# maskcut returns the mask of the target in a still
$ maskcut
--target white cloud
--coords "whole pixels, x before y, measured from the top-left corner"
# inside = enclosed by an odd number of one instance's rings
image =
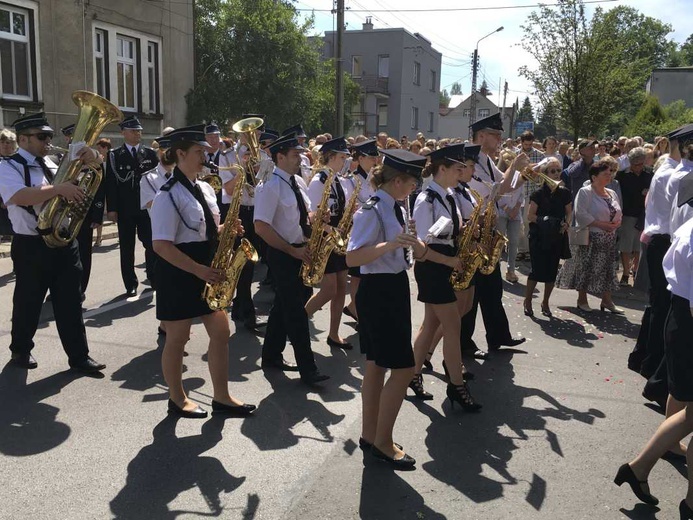
[[[458,0],[454,3],[447,0],[429,0],[424,3],[419,0],[346,0],[347,12],[345,16],[348,30],[360,29],[367,15],[372,17],[375,28],[394,27],[403,27],[411,32],[418,32],[431,41],[436,49],[443,53],[443,66],[441,74],[441,87],[448,88],[454,81],[460,81],[464,95],[471,91],[471,55],[478,39],[502,26],[504,30],[485,39],[479,45],[480,66],[479,85],[484,77],[494,95],[494,102],[498,103],[503,100],[498,98],[499,82],[509,82],[508,105],[518,96],[521,100],[533,90],[526,79],[519,76],[518,70],[522,65],[533,66],[533,58],[519,46],[522,36],[521,26],[534,8],[525,8],[444,12],[435,10],[453,7],[478,7],[480,3]],[[673,31],[669,36],[677,42],[683,42],[693,31],[693,14],[690,10],[691,0],[671,0],[667,2],[656,0],[621,0],[599,4],[605,11],[621,4],[634,7],[644,14],[661,20],[672,25]],[[332,30],[336,21],[330,12],[315,12],[315,28],[317,33]],[[333,0],[299,0],[295,6],[300,9],[332,9]],[[530,0],[487,0],[482,4],[484,8],[526,5],[537,2]],[[421,9],[423,5],[431,10],[427,12],[378,12],[384,10]],[[585,7],[590,18],[597,4],[589,4]],[[301,11],[306,16],[311,12]]]

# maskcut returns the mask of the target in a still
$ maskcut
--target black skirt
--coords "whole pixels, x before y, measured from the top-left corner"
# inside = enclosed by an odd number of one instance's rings
[[[348,267],[346,263],[346,257],[342,255],[332,252],[329,257],[326,265],[325,274],[335,273],[348,270]]]
[[[156,316],[158,320],[171,321],[189,319],[213,313],[202,296],[205,282],[194,275],[174,266],[159,256],[155,265],[157,286],[156,309]],[[211,264],[212,252],[210,241],[175,244],[177,248],[197,262],[206,265]]]
[[[348,274],[352,277],[354,277],[358,278],[361,276],[360,271],[360,266],[355,266],[357,267],[349,267],[348,270]]]
[[[532,229],[529,234],[528,238],[531,264],[531,271],[528,277],[531,280],[544,283],[554,283],[556,279],[559,267],[562,249],[562,240],[553,242],[547,244],[542,237],[540,233]]]
[[[693,348],[691,348],[691,337],[693,337],[693,318],[690,312],[690,302],[686,299],[672,294],[672,301],[665,328],[665,356],[667,369],[669,393],[676,399],[683,402],[693,402]]]
[[[453,269],[443,264],[436,263],[431,261],[416,262],[414,268],[414,273],[418,288],[418,294],[417,299],[423,303],[438,304],[446,304],[456,302],[456,294],[450,282],[450,277],[452,273]],[[450,245],[436,244],[430,244],[429,248],[444,255],[452,257],[455,256],[456,251],[454,247]]]
[[[356,306],[359,318],[359,337],[361,351],[369,361],[373,361],[378,367],[395,369],[415,367],[415,363],[411,340],[412,329],[411,322],[411,309],[409,281],[406,271],[395,274],[362,274],[356,297]]]

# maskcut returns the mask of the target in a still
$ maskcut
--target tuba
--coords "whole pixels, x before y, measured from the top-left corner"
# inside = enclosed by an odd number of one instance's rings
[[[227,308],[233,297],[242,270],[247,261],[258,262],[258,254],[248,239],[242,238],[238,247],[234,251],[234,246],[237,235],[235,227],[239,215],[243,188],[245,184],[245,174],[241,165],[234,165],[238,171],[237,179],[232,196],[230,205],[219,240],[218,246],[211,264],[211,268],[223,270],[226,274],[226,278],[221,282],[214,284],[206,283],[202,296],[206,301],[210,309],[214,311]]]
[[[257,185],[255,170],[261,161],[260,156],[260,150],[258,138],[256,132],[264,123],[263,118],[253,117],[241,119],[232,126],[233,131],[238,134],[242,134],[246,136],[246,142],[250,155],[243,171],[251,181],[248,185],[248,189],[251,196],[253,196],[254,189]],[[236,153],[236,163],[240,166],[241,162],[237,152]]]
[[[304,284],[309,287],[316,287],[323,278],[327,262],[331,253],[335,248],[340,249],[345,248],[344,241],[337,228],[330,228],[330,232],[324,230],[324,223],[329,214],[329,198],[336,173],[327,167],[328,176],[325,182],[321,201],[313,217],[311,236],[307,245],[311,255],[310,263],[303,262],[301,269],[301,277]]]
[[[354,176],[355,182],[354,191],[351,196],[345,207],[343,215],[337,227],[337,229],[341,236],[343,241],[341,245],[336,247],[335,250],[339,255],[346,255],[346,248],[348,240],[353,224],[353,218],[362,183],[361,179],[358,175]]]
[[[453,271],[450,276],[450,282],[455,291],[460,291],[468,288],[476,271],[488,260],[488,257],[484,254],[475,237],[481,215],[482,203],[482,198],[478,192],[471,190],[472,195],[477,203],[458,240],[458,249],[457,256],[464,267],[464,271]]]
[[[64,247],[76,237],[90,208],[103,177],[102,167],[85,167],[82,161],[69,159],[67,154],[60,163],[54,179],[54,185],[69,182],[75,183],[82,188],[86,195],[82,201],[69,202],[62,197],[55,197],[46,202],[39,213],[37,230],[49,247]],[[79,107],[79,113],[73,137],[73,143],[83,142],[91,147],[108,124],[123,120],[123,114],[115,105],[98,95],[87,91],[77,90],[72,95],[73,102]]]

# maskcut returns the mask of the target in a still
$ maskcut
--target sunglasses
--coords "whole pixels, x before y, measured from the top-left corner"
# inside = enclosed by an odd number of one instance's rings
[[[552,169],[548,169],[547,172],[550,173],[559,173],[563,170],[556,168]]]
[[[51,139],[52,139],[54,135],[50,133],[41,132],[43,133],[38,133],[26,134],[30,137],[34,137],[40,141],[45,141],[50,138]]]

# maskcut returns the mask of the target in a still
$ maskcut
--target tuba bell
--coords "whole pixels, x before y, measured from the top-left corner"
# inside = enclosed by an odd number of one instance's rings
[[[69,182],[75,183],[83,189],[86,195],[82,201],[68,202],[64,197],[55,197],[46,202],[38,216],[38,231],[48,246],[54,248],[66,246],[76,237],[93,201],[103,177],[103,173],[101,167],[85,167],[81,160],[71,160],[67,154],[60,163],[54,179],[54,185]],[[73,137],[73,142],[83,142],[92,147],[108,124],[123,120],[123,114],[115,105],[98,95],[87,91],[77,90],[72,95],[73,102],[79,107],[79,113]]]

